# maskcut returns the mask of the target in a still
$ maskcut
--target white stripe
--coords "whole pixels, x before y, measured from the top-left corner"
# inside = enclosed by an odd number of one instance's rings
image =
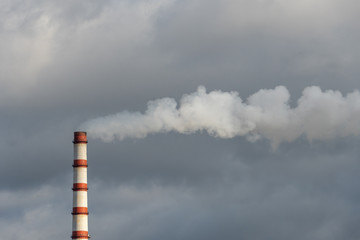
[[[81,143],[76,143],[78,144],[74,144],[74,159],[82,159],[87,160],[87,144]]]
[[[75,169],[74,167],[73,176],[73,183],[87,183],[87,168],[83,167],[76,167]]]
[[[73,207],[88,207],[87,200],[87,192],[85,191],[73,191]]]
[[[72,230],[75,231],[88,231],[88,215],[73,215],[73,226]]]

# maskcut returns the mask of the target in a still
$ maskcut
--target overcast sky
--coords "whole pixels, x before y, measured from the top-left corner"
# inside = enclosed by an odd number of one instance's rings
[[[237,91],[243,100],[261,89],[273,89],[282,84],[290,93],[289,105],[295,108],[304,88],[311,86],[340,91],[344,96],[359,88],[360,67],[360,27],[359,23],[360,2],[355,0],[131,0],[110,1],[80,0],[76,1],[0,0],[0,239],[19,240],[71,239],[73,133],[87,120],[124,111],[146,111],[148,101],[168,97],[179,101],[183,95],[195,92],[198,86],[205,86],[207,90]],[[242,135],[224,139],[208,135],[205,131],[185,135],[171,131],[166,133],[150,134],[144,139],[128,139],[104,142],[89,135],[88,153],[89,211],[89,232],[94,239],[150,240],[220,240],[351,240],[360,239],[360,162],[360,136],[341,136],[326,140],[310,141],[304,136],[282,143],[275,149],[267,138],[252,142]]]

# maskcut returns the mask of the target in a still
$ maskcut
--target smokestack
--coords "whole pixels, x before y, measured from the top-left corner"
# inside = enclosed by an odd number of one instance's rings
[[[87,189],[88,191],[87,182],[87,137],[86,132],[74,132],[74,153],[73,176],[73,192],[72,231],[71,239],[87,239],[91,237],[88,233],[88,212]]]

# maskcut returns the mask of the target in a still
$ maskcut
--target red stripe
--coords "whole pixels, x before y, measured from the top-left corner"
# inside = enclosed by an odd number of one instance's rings
[[[86,132],[74,132],[74,138],[73,142],[74,144],[79,143],[87,143],[87,136]]]
[[[81,159],[76,159],[75,158],[73,167],[85,167],[89,166],[87,164],[87,160]]]
[[[72,190],[77,191],[86,191],[88,190],[87,183],[74,183],[73,186]]]
[[[86,207],[74,207],[73,210],[72,215],[76,215],[83,214],[88,215],[88,208]]]
[[[89,237],[88,231],[72,231],[72,235],[71,238],[74,239],[88,239]]]

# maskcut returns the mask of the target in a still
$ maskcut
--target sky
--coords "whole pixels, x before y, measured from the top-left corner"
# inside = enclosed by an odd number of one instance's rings
[[[360,2],[352,0],[154,0],[84,1],[0,0],[0,239],[17,240],[71,239],[73,133],[93,120],[136,113],[147,114],[157,99],[169,99],[180,112],[183,99],[197,92],[231,93],[245,105],[258,104],[256,93],[272,92],[276,98],[286,94],[280,105],[288,110],[298,109],[310,89],[343,99],[358,94],[360,71],[360,27],[357,20],[360,13]],[[208,126],[180,131],[176,128],[162,128],[137,137],[119,135],[122,131],[105,121],[101,127],[114,133],[114,138],[104,138],[90,127],[88,134],[89,232],[93,239],[151,240],[155,239],[194,240],[245,240],[250,239],[283,240],[354,240],[360,238],[360,191],[358,187],[360,166],[359,101],[352,105],[353,114],[336,125],[329,125],[340,114],[326,115],[324,108],[341,110],[343,105],[337,105],[325,98],[319,106],[317,98],[305,106],[318,106],[309,116],[315,116],[312,127],[293,137],[285,137],[289,128],[276,127],[281,137],[273,138],[272,131],[255,121],[260,128],[256,135],[238,134],[225,137]],[[318,130],[333,131],[333,126],[340,130],[325,137],[315,137]],[[338,132],[349,126],[354,127],[346,135]],[[214,119],[208,116],[207,124]],[[219,115],[214,112],[215,121]]]

